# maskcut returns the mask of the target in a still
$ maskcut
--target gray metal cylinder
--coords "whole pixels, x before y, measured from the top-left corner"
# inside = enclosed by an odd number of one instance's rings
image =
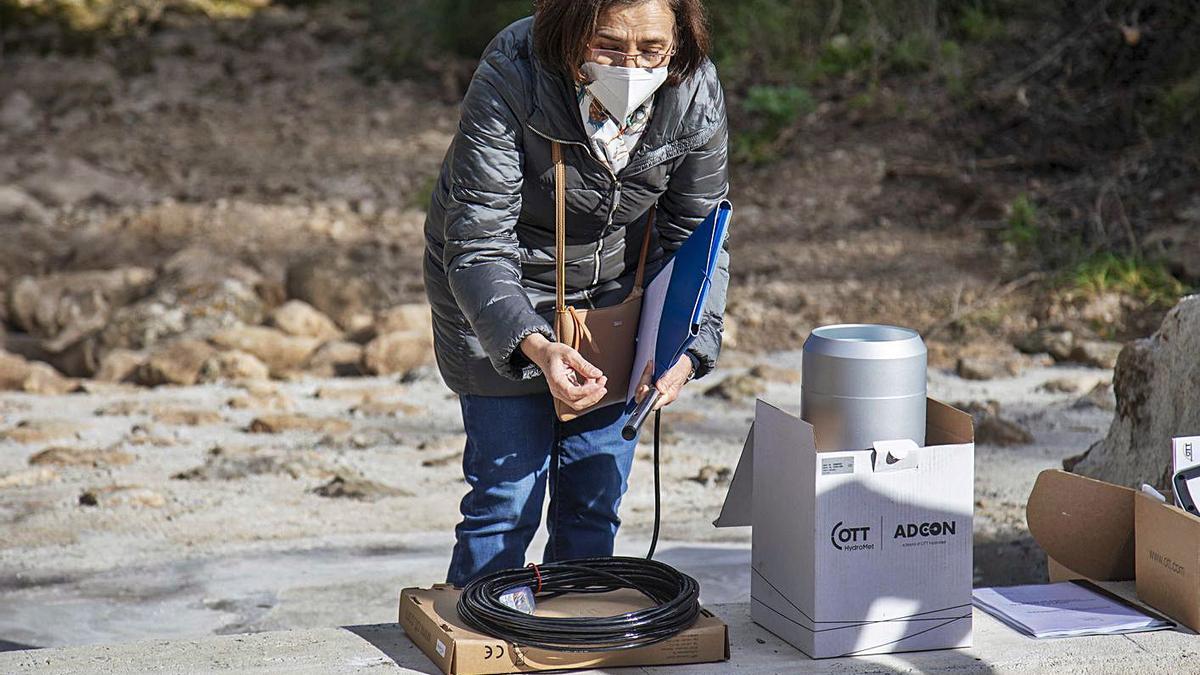
[[[876,441],[909,438],[923,446],[925,442],[927,353],[925,343],[916,331],[895,326],[864,324],[841,324],[821,327],[813,330],[803,347],[801,417],[814,426],[818,450],[867,449]]]

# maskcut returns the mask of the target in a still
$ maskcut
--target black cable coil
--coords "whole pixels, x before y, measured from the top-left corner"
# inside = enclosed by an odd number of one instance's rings
[[[472,628],[515,644],[566,652],[616,651],[646,646],[668,639],[691,625],[699,615],[699,586],[695,579],[659,561],[628,557],[604,557],[549,563],[538,567],[503,570],[477,579],[464,588],[457,606],[460,617]],[[655,602],[655,606],[608,617],[543,617],[523,613],[500,603],[498,598],[508,590],[521,586],[537,587],[540,572],[541,590],[536,597],[541,599],[567,593],[602,593],[625,588],[638,590]]]
[[[503,570],[482,576],[467,584],[459,598],[457,612],[465,623],[473,629],[518,645],[568,652],[616,651],[642,647],[669,639],[693,624],[700,614],[699,585],[694,578],[652,558],[657,544],[660,522],[659,433],[659,411],[654,412],[654,472],[655,518],[650,548],[646,558],[620,557],[591,558],[548,563],[540,566]],[[502,604],[499,599],[505,592],[521,586],[537,590],[535,599],[545,599],[567,593],[603,593],[621,589],[635,589],[654,601],[655,606],[608,617],[545,617],[527,614]]]

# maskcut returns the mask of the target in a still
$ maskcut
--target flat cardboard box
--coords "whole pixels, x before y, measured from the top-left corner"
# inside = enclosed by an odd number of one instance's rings
[[[1135,545],[1134,541],[1134,501],[1137,491],[1061,470],[1041,471],[1027,502],[1027,522],[1031,534],[1047,553],[1050,580],[1088,579],[1094,581],[1128,581],[1134,578]]]
[[[1039,475],[1028,502],[1027,517],[1031,533],[1050,558],[1051,581],[1084,577],[1096,581],[1121,581],[1134,578],[1138,599],[1194,630],[1200,629],[1200,517],[1138,491],[1058,470],[1046,470]]]
[[[465,626],[455,611],[460,591],[448,585],[438,585],[428,589],[409,588],[402,590],[399,608],[399,621],[406,634],[446,675],[485,675],[567,669],[702,663],[729,660],[728,630],[725,623],[705,609],[692,627],[664,642],[636,649],[610,652],[570,653],[523,647],[485,635]],[[551,616],[609,616],[647,607],[650,601],[635,590],[621,590],[597,595],[565,595],[538,602],[537,614]]]
[[[927,403],[927,447],[918,447],[914,441],[880,441],[874,449],[818,452],[812,425],[761,400],[720,517],[714,524],[719,527],[752,525],[751,619],[814,658],[965,647],[971,644],[972,533],[974,465],[973,423],[969,415],[931,399]]]

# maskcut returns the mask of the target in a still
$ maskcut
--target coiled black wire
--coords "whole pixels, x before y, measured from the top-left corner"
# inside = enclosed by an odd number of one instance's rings
[[[694,578],[652,558],[657,543],[660,521],[659,443],[659,414],[656,410],[654,422],[654,472],[655,518],[651,544],[646,558],[620,557],[592,558],[549,563],[537,567],[503,570],[479,577],[463,588],[456,609],[464,622],[473,629],[517,645],[569,652],[615,651],[638,648],[666,640],[691,626],[700,614],[699,585]],[[505,592],[521,586],[539,589],[536,598],[545,599],[567,593],[603,593],[621,589],[636,589],[654,602],[654,606],[608,617],[545,617],[526,614],[502,604],[499,599]]]

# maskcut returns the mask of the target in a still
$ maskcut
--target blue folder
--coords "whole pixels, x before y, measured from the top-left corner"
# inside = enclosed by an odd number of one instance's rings
[[[632,407],[635,388],[648,360],[653,357],[654,365],[652,382],[656,382],[663,374],[676,364],[699,333],[705,305],[732,212],[730,201],[722,200],[673,255],[647,286],[639,329],[637,350],[628,398]]]

